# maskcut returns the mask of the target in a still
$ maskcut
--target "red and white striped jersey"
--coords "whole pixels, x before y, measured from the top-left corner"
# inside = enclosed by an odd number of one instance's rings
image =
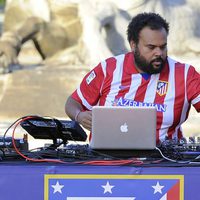
[[[157,143],[159,140],[163,141],[167,135],[170,138],[182,138],[182,133],[181,124],[187,119],[191,103],[199,113],[200,111],[200,74],[195,71],[195,68],[189,65],[180,63],[168,57],[165,65],[161,73],[152,75],[146,80],[136,69],[134,65],[134,55],[131,53],[124,54],[114,57],[109,58],[99,64],[85,76],[78,89],[72,94],[72,98],[81,103],[86,110],[91,110],[93,106],[97,105],[108,106],[155,106],[157,109]]]

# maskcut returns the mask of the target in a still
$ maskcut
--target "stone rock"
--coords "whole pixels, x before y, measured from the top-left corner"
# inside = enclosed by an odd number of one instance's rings
[[[21,26],[25,20],[31,16],[41,17],[47,24],[38,35],[37,38],[43,52],[48,58],[52,56],[58,51],[73,46],[77,47],[74,59],[78,53],[78,55],[83,63],[92,66],[101,60],[112,55],[119,54],[130,49],[126,37],[126,29],[131,17],[141,12],[158,12],[170,22],[170,32],[168,42],[168,46],[169,54],[179,56],[179,57],[189,55],[200,55],[200,26],[198,20],[200,16],[200,4],[193,0],[178,0],[174,1],[168,0],[164,1],[160,0],[138,0],[134,1],[130,0],[121,1],[107,0],[60,0],[56,1],[52,0],[8,0],[6,8],[4,26],[5,31],[11,30]],[[52,49],[52,42],[56,46]]]

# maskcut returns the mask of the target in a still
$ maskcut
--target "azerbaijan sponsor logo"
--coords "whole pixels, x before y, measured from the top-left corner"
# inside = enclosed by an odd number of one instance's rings
[[[166,110],[167,105],[163,104],[150,103],[146,102],[138,102],[133,100],[127,99],[125,99],[121,97],[122,98],[116,99],[114,100],[112,104],[112,106],[125,106],[140,107],[154,107],[156,108],[158,112],[165,112]]]

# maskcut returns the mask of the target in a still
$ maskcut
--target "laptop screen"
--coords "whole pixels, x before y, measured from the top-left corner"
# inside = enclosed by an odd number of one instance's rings
[[[155,149],[156,145],[156,108],[152,107],[116,107],[94,106],[92,112],[92,135],[90,143],[90,147],[93,149],[102,149],[125,150],[129,149],[142,150],[151,150]]]

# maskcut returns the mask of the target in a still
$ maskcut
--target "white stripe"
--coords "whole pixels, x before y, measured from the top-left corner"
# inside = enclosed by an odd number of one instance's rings
[[[129,99],[134,99],[139,86],[140,86],[142,81],[142,77],[139,73],[137,74],[133,74],[131,78],[131,85],[129,90],[130,91],[126,93],[124,97],[124,98]]]
[[[191,101],[192,105],[194,105],[199,102],[200,102],[200,96],[199,94],[196,98]]]
[[[186,119],[186,115],[188,110],[189,104],[187,98],[187,94],[186,90],[187,90],[186,83],[189,67],[191,65],[185,65],[185,70],[184,79],[185,83],[184,81],[185,87],[185,94],[183,107],[181,115],[180,121],[175,130],[175,135],[174,133],[173,138],[178,138],[178,129],[181,125]],[[182,131],[182,128],[181,129]]]
[[[66,200],[133,200],[136,198],[134,197],[67,197]]]
[[[113,79],[111,85],[110,91],[107,96],[105,103],[105,106],[109,106],[112,105],[112,101],[116,98],[115,97],[117,93],[118,95],[119,87],[121,84],[122,77],[123,71],[123,67],[124,59],[125,55],[123,54],[115,57],[116,59],[116,68],[113,73]]]
[[[83,104],[88,110],[92,110],[92,107],[86,100],[83,96],[81,90],[80,89],[80,85],[77,89],[77,93]]]
[[[167,107],[165,112],[163,112],[163,122],[159,131],[159,137],[161,141],[163,141],[167,135],[168,128],[172,125],[173,121],[174,113],[174,101],[171,101],[171,102],[167,104]],[[168,88],[168,92],[166,94],[165,99],[170,99],[175,100],[175,92],[174,87],[175,89],[175,82],[174,77],[175,73],[174,71],[175,65],[175,61],[169,58],[168,57],[169,67],[169,73]],[[166,104],[165,102],[164,100],[164,104]]]
[[[104,74],[104,78],[106,75],[106,67],[107,65],[105,60],[101,62],[102,70]]]

